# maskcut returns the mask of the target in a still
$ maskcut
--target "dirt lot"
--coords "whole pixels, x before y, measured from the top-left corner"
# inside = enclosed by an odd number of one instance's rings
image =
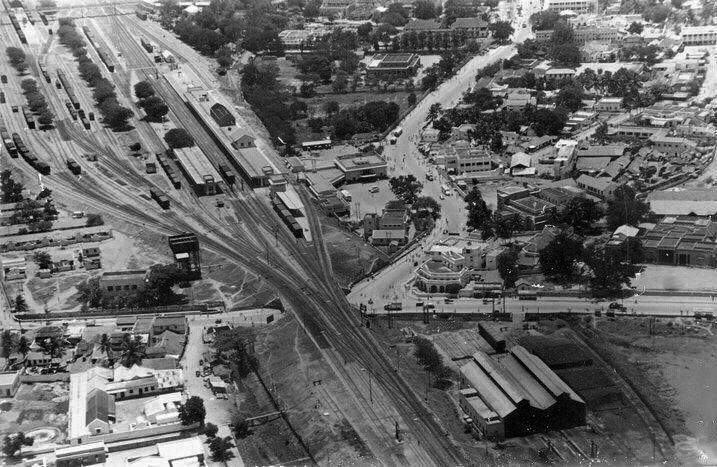
[[[336,407],[338,407],[327,395],[329,391],[333,394],[342,394],[333,377],[333,373],[322,360],[319,352],[293,317],[288,315],[274,326],[259,329],[255,348],[264,381],[283,406],[289,408],[289,419],[318,461],[320,465],[368,465],[374,463],[369,451]],[[282,418],[272,417],[262,423],[252,427],[252,434],[243,440],[238,440],[238,448],[246,465],[291,464],[307,455]],[[274,412],[275,408],[256,377],[250,376],[239,384],[245,398],[238,409],[248,417]],[[314,386],[313,381],[322,381]]]
[[[717,374],[717,342],[710,324],[700,325],[689,319],[657,319],[652,325],[652,334],[649,318],[626,318],[613,321],[603,320],[598,322],[597,330],[610,344],[616,357],[624,361],[634,372],[635,382],[673,438],[677,452],[686,461],[696,461],[703,465],[714,464],[717,459],[717,404],[714,397],[705,397],[713,392]]]
[[[68,399],[69,383],[63,382],[55,382],[53,383],[42,383],[22,384],[14,398],[0,400],[0,434],[6,434],[21,431],[26,433],[39,428],[48,428],[59,435],[55,438],[47,440],[47,444],[61,443],[67,436],[68,412]]]
[[[340,285],[344,287],[357,280],[365,273],[375,270],[388,261],[388,256],[364,242],[362,238],[348,232],[344,229],[336,226],[335,221],[322,217],[322,225],[324,240],[329,252],[334,273]]]

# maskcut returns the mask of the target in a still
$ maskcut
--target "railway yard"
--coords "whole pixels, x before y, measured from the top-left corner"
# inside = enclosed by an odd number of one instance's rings
[[[261,369],[233,383],[238,409],[277,416],[253,427],[254,438],[234,438],[238,453],[251,465],[532,465],[539,463],[562,465],[670,465],[695,456],[691,439],[676,447],[671,438],[683,428],[665,427],[643,396],[608,357],[647,358],[647,345],[631,347],[622,341],[620,320],[582,316],[563,322],[564,317],[529,320],[523,309],[504,323],[495,315],[478,324],[434,312],[431,319],[423,302],[424,322],[388,316],[363,316],[345,295],[355,269],[363,275],[369,262],[379,262],[361,237],[347,239],[319,211],[318,204],[305,187],[295,182],[256,115],[240,97],[236,75],[216,76],[216,61],[203,56],[156,23],[137,16],[134,2],[59,0],[54,8],[42,8],[37,0],[24,0],[22,9],[2,0],[0,36],[5,46],[23,50],[28,69],[20,74],[4,53],[0,57],[0,163],[33,196],[48,189],[67,226],[88,214],[101,215],[110,233],[105,241],[114,254],[102,258],[103,267],[132,270],[171,260],[165,244],[168,237],[192,233],[202,249],[201,282],[179,287],[190,291],[189,306],[202,302],[222,303],[213,316],[188,315],[186,348],[176,360],[188,376],[185,390],[200,391],[207,328],[248,320],[241,312],[253,307],[288,312],[278,323],[253,329]],[[472,432],[464,401],[472,397],[464,382],[464,366],[489,361],[497,352],[496,363],[535,383],[550,412],[572,398],[581,402],[582,423],[500,440]],[[44,313],[31,326],[69,325],[64,318],[51,313],[82,310],[73,281],[93,275],[76,271],[52,283],[42,281],[39,263],[23,286],[2,286],[0,330],[19,327],[10,312],[16,292],[30,294],[29,306],[35,313],[44,306]],[[72,27],[81,39],[88,58],[113,87],[115,103],[133,113],[119,129],[106,124],[108,110],[97,103],[97,92],[78,65],[77,54],[57,37],[60,26]],[[505,352],[505,338],[518,349],[539,342],[570,349],[573,367],[555,367],[557,373],[582,384],[579,397],[544,364],[537,364],[518,351]],[[443,390],[418,363],[414,330],[439,351],[454,382],[452,388]],[[138,101],[136,85],[145,81],[169,110],[164,117],[152,120]],[[32,78],[53,116],[53,124],[40,124],[40,114],[29,109],[24,81]],[[681,317],[657,333],[665,342],[678,327],[693,326],[696,339],[713,342],[713,332]],[[165,136],[173,129],[184,129],[195,144],[174,147]],[[677,383],[683,373],[676,363],[669,376]],[[653,368],[647,379],[657,382],[663,370]],[[64,382],[50,387],[59,394],[68,391]],[[66,420],[60,419],[54,430],[64,434]],[[117,310],[96,320],[114,321]],[[504,48],[484,59],[497,61]],[[620,342],[620,352],[606,345]],[[224,465],[244,465],[240,458]],[[652,338],[649,350],[659,347]]]
[[[0,117],[8,134],[19,134],[31,153],[50,168],[44,176],[25,158],[2,154],[3,166],[21,175],[29,191],[39,192],[40,186],[52,189],[56,204],[66,210],[102,213],[110,224],[124,230],[142,229],[162,236],[195,231],[205,251],[241,267],[279,291],[286,308],[293,311],[333,372],[333,378],[352,395],[341,403],[340,415],[367,444],[371,455],[403,464],[443,463],[452,458],[451,464],[463,464],[462,454],[452,448],[451,439],[414,392],[394,371],[385,353],[373,351],[372,338],[360,325],[342,291],[334,285],[313,206],[303,192],[297,193],[305,208],[310,240],[296,238],[290,230],[281,226],[270,205],[267,188],[252,190],[246,180],[233,186],[221,179],[219,194],[212,197],[198,197],[183,178],[177,189],[162,169],[151,175],[145,173],[146,158],[153,160],[167,149],[162,139],[164,128],[181,127],[189,132],[200,149],[215,167],[228,163],[236,166],[188,108],[182,96],[165,77],[177,65],[185,77],[214,90],[219,84],[199,55],[154,24],[134,18],[132,7],[106,6],[58,4],[58,13],[47,22],[25,23],[23,9],[13,9],[26,43],[4,14],[0,34],[5,45],[23,48],[31,65],[26,76],[19,76],[3,59],[1,68],[9,83],[2,85],[8,102],[0,107]],[[65,101],[73,97],[73,110],[97,113],[90,90],[81,78],[71,53],[56,40],[58,18],[72,17],[76,27],[102,43],[106,62],[111,53],[114,71],[101,65],[102,74],[116,86],[118,102],[134,112],[129,132],[115,132],[88,118],[89,128],[74,118]],[[12,111],[12,107],[24,103],[19,81],[34,76],[56,117],[54,129],[29,130],[21,115]],[[147,79],[169,107],[168,123],[150,124],[137,118],[141,113],[133,101],[132,88],[136,82]],[[246,120],[247,110],[242,108],[237,124],[256,136],[258,148],[270,158],[276,157],[263,141],[258,122]],[[141,44],[142,38],[174,56],[177,63],[157,63]],[[378,383],[370,402],[362,389],[371,377]],[[150,197],[150,191],[165,194],[169,209],[164,209]],[[399,446],[391,435],[397,422],[406,435]],[[125,148],[139,142],[144,152],[138,158]],[[90,46],[86,54],[97,64],[102,63],[96,49]],[[53,81],[64,75],[65,83],[58,89]],[[320,450],[307,455],[321,457],[331,454]],[[44,79],[43,70],[51,76],[51,84]],[[372,367],[372,377],[360,369]],[[269,250],[266,238],[275,240]],[[75,173],[67,167],[72,160]]]

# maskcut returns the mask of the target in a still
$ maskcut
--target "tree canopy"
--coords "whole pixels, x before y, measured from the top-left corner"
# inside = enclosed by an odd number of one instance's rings
[[[192,396],[179,408],[179,416],[182,424],[187,425],[194,423],[198,423],[203,427],[206,414],[206,410],[204,404],[203,399],[197,396]]]
[[[575,270],[575,264],[582,256],[582,242],[564,230],[559,232],[551,242],[539,252],[539,261],[544,273],[548,276],[561,280],[568,280],[573,277]]]
[[[649,206],[643,201],[637,198],[634,190],[627,185],[623,185],[614,192],[613,196],[608,199],[607,216],[607,220],[608,228],[612,231],[621,225],[625,224],[635,226],[643,216],[649,212]]]
[[[390,187],[396,198],[402,201],[406,204],[410,205],[414,203],[423,187],[422,183],[416,179],[414,175],[410,174],[408,175],[401,175],[397,177],[392,177],[389,181]]]
[[[181,128],[175,128],[171,129],[165,134],[164,139],[168,146],[173,149],[180,148],[190,147],[194,146],[194,141],[192,137],[185,129]]]

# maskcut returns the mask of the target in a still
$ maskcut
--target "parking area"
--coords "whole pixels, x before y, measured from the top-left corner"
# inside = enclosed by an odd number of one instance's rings
[[[388,179],[383,179],[365,183],[357,183],[344,185],[342,189],[349,191],[352,197],[351,206],[351,219],[360,220],[368,213],[380,213],[388,202],[395,199],[395,195],[391,192]]]

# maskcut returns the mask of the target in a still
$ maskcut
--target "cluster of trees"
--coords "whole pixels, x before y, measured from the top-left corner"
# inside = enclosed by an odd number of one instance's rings
[[[29,67],[29,66],[26,62],[26,57],[24,52],[22,49],[15,47],[6,47],[6,54],[8,57],[11,66],[16,69],[19,74],[24,74]]]
[[[8,358],[14,351],[25,355],[30,351],[30,343],[25,335],[19,335],[10,330],[5,329],[0,334],[0,357],[4,358]]]
[[[47,127],[53,124],[54,114],[49,108],[45,98],[38,88],[37,83],[34,79],[26,79],[21,82],[21,87],[23,90],[30,110],[39,114],[38,123],[43,127]]]
[[[333,116],[333,132],[337,139],[347,139],[357,133],[368,132],[383,132],[398,118],[399,112],[399,105],[393,102],[377,101],[372,101],[360,106],[341,110]]]
[[[480,230],[483,239],[491,238],[495,236],[503,239],[511,238],[515,232],[526,230],[530,227],[526,219],[516,214],[511,216],[502,216],[497,213],[492,212],[483,198],[479,189],[474,186],[467,194],[464,199],[467,206],[467,227],[473,230]]]
[[[405,209],[406,204],[410,206],[412,212],[411,219],[417,231],[431,231],[435,225],[435,221],[441,217],[441,205],[434,198],[427,196],[419,196],[423,186],[421,182],[417,180],[414,175],[409,174],[396,177],[392,177],[389,181],[390,188],[397,199],[387,203],[386,209]]]
[[[453,371],[444,364],[442,356],[440,355],[431,341],[422,337],[416,337],[414,341],[415,350],[414,348],[415,355],[419,363],[429,372],[434,375],[434,387],[445,390],[450,387],[452,383]]]
[[[21,456],[22,446],[32,446],[34,442],[34,438],[26,436],[22,431],[14,434],[6,435],[5,434],[3,446],[3,454],[8,457],[15,459]]]
[[[421,82],[422,89],[425,91],[430,91],[434,90],[446,79],[453,75],[454,71],[458,68],[465,58],[466,54],[461,49],[442,53],[440,61],[426,70]]]
[[[167,131],[164,136],[164,139],[169,148],[175,149],[190,147],[194,146],[195,143],[192,136],[183,128],[174,128]]]
[[[489,29],[494,39],[499,42],[504,42],[508,40],[513,33],[514,29],[509,21],[497,21],[489,23]]]
[[[78,300],[84,304],[82,308],[128,308],[167,305],[179,302],[181,297],[173,291],[173,286],[187,280],[186,273],[174,265],[160,265],[150,268],[148,280],[143,291],[133,291],[114,296],[107,296],[99,286],[99,278],[91,278],[77,286],[78,292]]]
[[[640,241],[634,238],[627,239],[623,247],[616,249],[607,248],[604,239],[584,242],[582,236],[590,230],[589,223],[581,217],[596,219],[600,214],[590,202],[584,201],[567,207],[570,213],[564,212],[562,216],[562,229],[540,254],[540,263],[545,274],[555,280],[563,282],[570,282],[581,276],[586,279],[594,294],[611,296],[619,293],[623,284],[629,284],[636,271],[635,265],[643,261],[644,255]],[[642,201],[635,198],[635,192],[630,188],[625,186],[618,189],[609,200],[606,213],[608,229],[613,230],[622,224],[635,225],[648,211],[647,205]],[[583,272],[577,268],[578,264],[584,264]]]
[[[216,337],[214,344],[215,350],[221,355],[226,356],[227,360],[238,375],[242,379],[258,369],[259,363],[257,358],[253,353],[253,348],[255,337],[251,328],[233,328],[227,330],[221,331]]]
[[[17,208],[9,218],[10,225],[27,224],[27,229],[24,233],[51,230],[53,221],[57,218],[58,212],[50,198],[44,198],[44,201],[39,200],[25,199],[18,203]]]
[[[242,89],[244,97],[259,117],[273,138],[280,138],[286,145],[290,146],[296,143],[296,134],[290,121],[292,113],[286,102],[288,94],[277,80],[278,69],[275,65],[266,63],[258,64],[254,61],[243,67],[242,82]]]
[[[115,130],[127,130],[128,120],[134,115],[131,110],[120,105],[118,101],[113,84],[102,76],[100,69],[87,55],[85,39],[77,31],[73,19],[63,18],[59,22],[58,34],[61,43],[70,49],[78,62],[78,68],[81,76],[93,90],[93,97],[106,125]]]
[[[637,270],[636,264],[642,261],[644,257],[640,241],[636,239],[631,239],[626,242],[625,248],[613,249],[608,248],[604,242],[594,241],[584,243],[582,237],[566,230],[561,230],[539,254],[539,260],[545,275],[558,282],[573,282],[584,278],[594,294],[598,296],[615,296],[620,294],[623,284],[629,285]],[[582,264],[583,268],[579,269],[577,264]]]
[[[144,110],[148,121],[161,122],[168,113],[169,109],[166,103],[159,97],[155,95],[155,92],[151,84],[147,81],[140,81],[134,85],[135,96],[139,99],[138,106]]]
[[[414,31],[409,31],[393,38],[391,42],[391,51],[421,51],[425,50],[432,51],[436,51],[457,49],[466,44],[468,38],[464,30],[451,30],[438,32],[422,31],[418,32]]]
[[[16,182],[12,177],[12,171],[5,169],[0,174],[0,194],[2,203],[16,203],[22,201],[23,199],[22,191],[25,189],[21,182]]]

